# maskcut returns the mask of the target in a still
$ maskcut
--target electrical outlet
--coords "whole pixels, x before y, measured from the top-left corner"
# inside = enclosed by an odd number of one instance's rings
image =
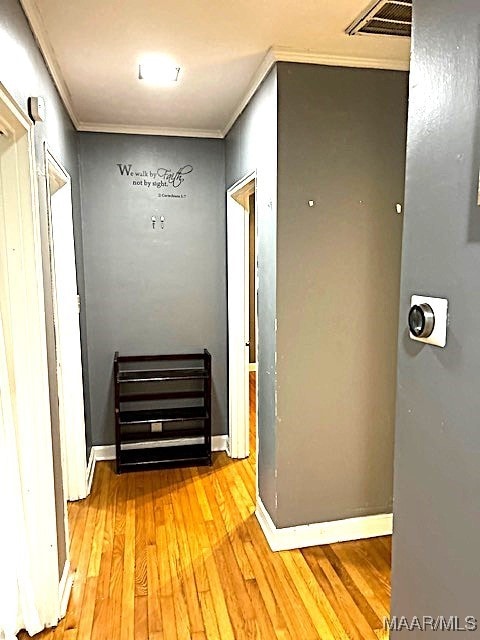
[[[152,422],[151,425],[151,432],[154,433],[158,433],[163,431],[163,423],[161,422]]]

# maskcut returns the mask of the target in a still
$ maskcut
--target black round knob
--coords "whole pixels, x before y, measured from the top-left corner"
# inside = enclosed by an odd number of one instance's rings
[[[435,318],[434,313],[430,305],[426,303],[411,306],[411,308],[408,316],[408,323],[410,331],[415,338],[427,338],[432,334],[435,324]]]

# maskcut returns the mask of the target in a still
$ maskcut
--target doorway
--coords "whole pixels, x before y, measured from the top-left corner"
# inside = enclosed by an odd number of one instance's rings
[[[17,631],[20,626],[35,632],[57,623],[61,616],[62,600],[67,591],[69,569],[68,550],[63,548],[63,522],[57,508],[57,495],[55,483],[50,408],[41,240],[32,123],[0,84],[0,353],[1,385],[0,404],[1,468],[2,486],[7,488],[2,518],[12,525],[4,530],[2,566],[0,589],[4,617],[0,622],[0,628]]]
[[[68,173],[45,146],[48,213],[49,251],[53,306],[60,430],[61,457],[64,492],[67,500],[71,501],[85,498],[88,492],[87,485],[87,477],[83,382],[79,317],[80,301],[78,294],[73,228],[73,215],[71,181]]]
[[[249,371],[255,373],[257,367],[256,360],[257,356],[256,349],[256,319],[257,315],[256,302],[256,291],[257,287],[256,278],[256,194],[255,190],[248,196],[249,230]],[[255,376],[250,376],[250,379],[255,378]]]
[[[254,443],[258,437],[253,431],[256,427],[257,419],[250,421],[250,406],[255,406],[255,416],[258,416],[256,375],[258,347],[257,294],[258,288],[257,265],[257,249],[256,174],[252,173],[236,184],[227,191],[227,264],[228,296],[229,412],[229,440],[228,453],[233,458],[247,458],[250,453],[250,437]]]

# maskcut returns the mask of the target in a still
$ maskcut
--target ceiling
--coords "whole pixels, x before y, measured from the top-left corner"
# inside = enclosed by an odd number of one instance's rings
[[[82,130],[177,134],[220,137],[224,135],[248,100],[271,65],[278,60],[398,69],[408,69],[410,39],[379,36],[347,36],[344,31],[368,4],[369,0],[305,0],[299,3],[288,0],[88,0],[21,0],[63,99],[77,128]],[[171,56],[181,67],[180,81],[169,87],[153,87],[138,80],[138,62],[143,55],[157,52]]]

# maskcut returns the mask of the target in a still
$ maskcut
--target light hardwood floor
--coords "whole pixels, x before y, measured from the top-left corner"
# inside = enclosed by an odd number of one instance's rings
[[[389,614],[390,588],[390,537],[277,553],[271,553],[254,515],[255,493],[255,434],[252,429],[252,454],[248,460],[232,461],[223,453],[215,455],[213,468],[193,468],[115,475],[112,462],[97,465],[92,493],[88,499],[70,505],[71,555],[76,577],[66,618],[57,627],[36,636],[39,640],[63,638],[67,640],[201,640],[286,639],[297,640],[347,638],[357,640],[386,638],[382,619]],[[250,381],[254,397],[254,373]],[[254,402],[250,411],[255,418]]]

